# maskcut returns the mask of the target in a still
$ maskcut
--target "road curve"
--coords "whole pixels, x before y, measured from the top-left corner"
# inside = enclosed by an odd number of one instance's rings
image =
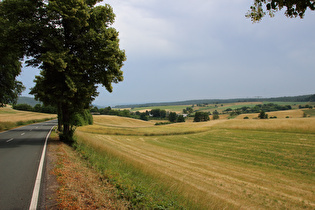
[[[52,127],[56,125],[57,121],[55,120],[26,126],[0,133],[0,210],[23,209],[29,209],[38,169],[46,137]]]

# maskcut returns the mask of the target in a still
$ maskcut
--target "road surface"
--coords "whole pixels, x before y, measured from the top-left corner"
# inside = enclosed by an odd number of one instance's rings
[[[29,209],[31,201],[39,165],[46,137],[51,129],[57,123],[57,119],[52,121],[50,121],[26,126],[0,133],[0,210],[23,209]]]

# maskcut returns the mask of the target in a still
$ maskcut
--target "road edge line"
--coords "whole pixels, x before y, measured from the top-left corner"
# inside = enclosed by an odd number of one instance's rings
[[[30,205],[29,210],[35,210],[37,209],[39,194],[41,181],[43,168],[44,164],[44,161],[46,153],[46,148],[48,139],[52,131],[55,126],[53,126],[50,130],[46,137],[45,142],[43,149],[39,166],[38,170],[34,187],[31,201]]]

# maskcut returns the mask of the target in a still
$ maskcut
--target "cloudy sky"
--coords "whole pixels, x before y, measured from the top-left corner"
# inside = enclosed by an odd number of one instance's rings
[[[283,16],[284,11],[277,12],[274,18],[266,17],[259,23],[254,24],[244,16],[254,1],[242,0],[117,0],[108,0],[103,2],[112,5],[117,20],[113,26],[119,31],[121,48],[126,50],[127,60],[123,68],[124,74],[124,81],[114,86],[113,92],[109,93],[103,88],[99,87],[100,95],[93,103],[99,105],[112,105],[153,102],[166,102],[197,99],[221,99],[234,98],[291,96],[315,93],[315,12],[307,11],[304,19],[297,18],[293,19]],[[22,95],[27,95],[29,88],[33,86],[32,80],[39,71],[29,68],[24,68],[20,79],[28,89]]]

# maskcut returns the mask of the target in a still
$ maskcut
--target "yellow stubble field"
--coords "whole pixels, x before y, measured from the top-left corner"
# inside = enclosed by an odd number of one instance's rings
[[[151,123],[127,118],[108,116],[94,116],[95,125],[77,128],[76,135],[88,144],[119,157],[129,164],[166,184],[190,200],[195,202],[208,209],[226,208],[231,209],[315,209],[315,118],[276,119],[264,120],[220,120],[201,123],[188,122],[161,126],[155,126]]]

